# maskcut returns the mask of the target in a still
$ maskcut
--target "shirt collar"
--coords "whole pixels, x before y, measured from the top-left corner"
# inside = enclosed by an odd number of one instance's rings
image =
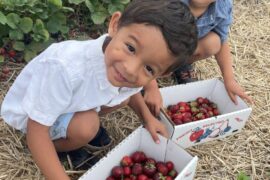
[[[105,59],[104,54],[102,50],[102,46],[106,37],[109,35],[107,34],[101,35],[98,39],[92,40],[92,44],[89,48],[86,54],[87,58],[89,61],[88,63],[91,68],[94,72],[94,77],[97,81],[100,90],[103,90],[109,88],[115,93],[118,93],[118,90],[119,88],[112,85],[108,80],[106,70]]]

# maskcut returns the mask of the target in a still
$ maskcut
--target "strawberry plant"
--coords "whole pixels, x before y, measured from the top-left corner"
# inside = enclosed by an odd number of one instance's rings
[[[251,178],[244,173],[245,172],[240,172],[237,177],[237,180],[250,180]]]
[[[67,33],[69,29],[67,25],[66,13],[74,11],[72,8],[64,7],[61,0],[50,0],[46,1],[34,0],[0,0],[0,48],[4,48],[7,52],[13,52],[8,54],[10,56],[0,55],[0,61],[4,61],[4,59],[9,58],[14,58],[17,52],[23,52],[23,58],[27,61],[33,58],[37,53],[41,51],[49,45],[53,40],[49,35],[59,32],[63,34],[63,35]]]

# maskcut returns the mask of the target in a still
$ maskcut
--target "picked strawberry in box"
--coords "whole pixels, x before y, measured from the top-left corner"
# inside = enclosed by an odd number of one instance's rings
[[[178,145],[169,139],[159,136],[160,140],[160,144],[156,144],[149,133],[145,128],[140,127],[127,137],[82,176],[81,175],[80,180],[105,180],[126,179],[147,180],[151,179],[184,180],[190,180],[194,177],[196,169],[198,158],[192,156]]]
[[[172,140],[184,148],[185,148],[202,143],[216,139],[223,138],[229,135],[239,132],[244,126],[252,110],[242,99],[238,97],[238,105],[234,104],[229,97],[222,81],[218,79],[210,79],[186,84],[167,87],[160,89],[163,100],[163,108],[160,114],[161,121],[167,126]]]

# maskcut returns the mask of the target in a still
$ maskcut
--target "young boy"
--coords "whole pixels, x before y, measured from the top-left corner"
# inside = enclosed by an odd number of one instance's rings
[[[173,71],[182,64],[184,60],[188,58],[193,54],[197,44],[197,31],[194,19],[187,6],[177,0],[133,0],[122,14],[118,12],[113,14],[109,24],[108,33],[95,40],[83,41],[67,41],[52,45],[29,63],[20,74],[8,92],[2,104],[1,114],[3,118],[9,125],[26,133],[27,144],[36,163],[47,179],[69,179],[61,165],[56,152],[63,152],[78,149],[82,147],[95,137],[100,125],[98,114],[109,112],[127,104],[144,120],[144,125],[152,136],[155,142],[159,142],[157,133],[167,136],[166,128],[155,118],[148,109],[140,93],[141,89],[154,79]]]
[[[174,74],[179,84],[191,82],[196,80],[196,76],[191,64],[199,60],[205,59],[214,55],[221,70],[227,92],[233,102],[237,104],[236,94],[237,95],[250,102],[252,101],[250,97],[246,95],[246,94],[239,84],[235,81],[233,72],[232,59],[230,52],[230,48],[227,40],[228,36],[229,27],[232,22],[232,0],[180,0],[188,5],[192,13],[195,17],[198,30],[198,45],[195,52],[186,65],[179,68]],[[145,87],[145,100],[148,106],[153,113],[157,115],[161,106],[162,100],[155,80]]]

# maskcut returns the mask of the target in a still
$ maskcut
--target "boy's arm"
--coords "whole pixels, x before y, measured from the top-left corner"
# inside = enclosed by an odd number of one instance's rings
[[[164,124],[163,124],[152,115],[144,101],[144,100],[141,94],[139,93],[138,93],[130,97],[129,105],[144,122],[145,127],[150,133],[153,139],[156,143],[159,143],[159,139],[157,133],[159,133],[165,137],[168,137],[168,133]]]
[[[215,56],[216,59],[222,73],[222,74],[224,81],[225,86],[229,96],[234,103],[237,104],[236,94],[242,98],[245,99],[249,102],[252,102],[252,99],[246,94],[241,86],[236,82],[234,78],[233,69],[232,58],[230,53],[230,49],[229,45],[227,41],[226,41],[221,44],[221,49]]]
[[[49,136],[49,127],[40,124],[30,119],[28,120],[27,129],[27,135],[26,133],[27,143],[29,148],[36,163],[46,178],[46,179],[50,180],[54,179],[69,180],[69,178],[66,174],[57,156],[56,151],[52,142]]]
[[[159,90],[158,85],[155,79],[148,84],[148,85],[144,87],[144,98],[145,102],[149,109],[155,116],[159,115],[160,111],[160,107],[161,108],[163,103],[161,94]]]

